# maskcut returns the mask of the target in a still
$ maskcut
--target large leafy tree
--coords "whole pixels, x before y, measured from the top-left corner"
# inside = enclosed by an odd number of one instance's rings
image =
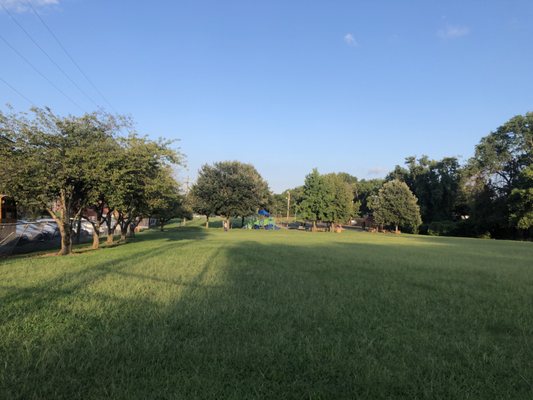
[[[107,198],[107,206],[112,209],[121,234],[121,240],[126,240],[128,230],[131,226],[150,214],[149,197],[147,191],[151,182],[160,178],[161,170],[172,166],[181,165],[181,155],[171,147],[173,141],[166,141],[162,139],[155,141],[132,133],[127,137],[118,139],[119,150],[117,153],[119,168],[115,169],[111,177],[112,189]],[[113,237],[115,227],[111,226],[108,239]]]
[[[420,205],[422,218],[426,223],[430,223],[434,221],[451,220],[456,218],[460,205],[458,202],[458,196],[461,178],[461,172],[458,160],[454,157],[446,157],[441,160],[431,160],[426,155],[418,159],[412,156],[405,159],[406,168],[398,166],[387,176],[387,180],[397,179],[406,183],[418,199]]]
[[[366,215],[371,213],[368,202],[370,198],[371,198],[377,194],[384,183],[384,179],[371,179],[367,180],[363,179],[356,182],[355,193],[355,198],[358,205],[360,215]]]
[[[304,184],[302,200],[299,206],[300,215],[313,223],[313,230],[316,230],[316,225],[317,221],[327,220],[330,206],[334,198],[334,192],[332,187],[315,167],[311,173],[306,176]]]
[[[117,126],[113,118],[107,115],[87,114],[81,117],[59,117],[50,110],[34,108],[30,114],[11,113],[7,114],[0,114],[0,130],[2,135],[10,141],[12,145],[0,147],[2,163],[0,186],[0,191],[12,195],[24,208],[46,210],[57,223],[61,236],[61,249],[59,254],[64,255],[71,253],[73,225],[85,206],[94,183],[92,179],[95,167],[99,162],[100,143],[110,140],[116,131]]]
[[[482,176],[487,184],[501,195],[509,195],[516,186],[522,171],[533,164],[533,111],[523,116],[519,115],[514,117],[484,138],[480,142],[476,147],[475,156],[469,161],[473,172]]]
[[[108,200],[114,192],[114,187],[115,183],[112,177],[116,176],[116,171],[121,167],[120,160],[121,149],[117,142],[117,136],[114,134],[94,143],[98,156],[93,164],[88,170],[88,178],[91,184],[86,194],[85,203],[86,207],[82,209],[81,217],[91,223],[93,227],[93,249],[98,249],[100,242],[100,229],[106,222],[111,225],[112,208],[110,211],[108,204]],[[114,119],[122,128],[128,128],[128,122],[119,117],[118,121]],[[107,239],[111,242],[114,236],[110,235]]]
[[[325,221],[329,222],[331,229],[334,224],[345,223],[349,221],[352,216],[358,211],[357,209],[358,203],[354,203],[354,199],[355,181],[345,179],[350,175],[343,173],[338,174],[332,173],[323,176],[324,181],[328,192],[332,194],[325,215]]]
[[[510,200],[511,222],[516,225],[517,228],[530,231],[533,226],[533,165],[530,165],[521,172],[515,188],[511,191]]]
[[[192,218],[192,211],[189,206],[185,195],[181,192],[179,184],[173,176],[173,172],[171,166],[165,166],[159,170],[156,176],[148,181],[146,190],[148,210],[150,216],[157,219],[161,231],[163,231],[165,225],[173,218]]]
[[[270,214],[279,217],[286,216],[287,212],[287,198],[288,194],[286,190],[282,193],[278,194],[273,194],[271,197],[270,202],[267,207],[270,212]]]
[[[220,201],[219,198],[217,172],[213,166],[206,164],[200,168],[198,175],[198,179],[191,189],[190,196],[193,211],[198,214],[206,216],[206,222],[205,227],[209,229],[209,221],[210,217],[216,215]]]
[[[268,185],[257,171],[251,164],[247,164],[236,161],[217,162],[212,165],[205,165],[200,169],[197,181],[191,191],[194,210],[207,216],[214,215],[221,215],[227,220],[233,217],[244,217],[255,213],[258,209],[267,205],[270,199],[270,193]]]
[[[468,174],[465,183],[466,189],[470,196],[472,221],[477,232],[487,231],[496,237],[505,237],[516,235],[518,231],[528,229],[530,217],[532,210],[530,190],[532,186],[529,172],[533,163],[533,112],[516,116],[482,139],[476,147],[475,156],[469,160],[467,170]],[[490,220],[487,219],[487,210],[489,215]]]
[[[401,227],[408,227],[415,232],[421,223],[420,209],[417,203],[417,199],[411,191],[405,182],[395,179],[384,184],[377,196],[373,197],[370,203],[371,208],[373,212],[373,216],[376,222],[381,225],[390,225],[394,226],[396,231]]]

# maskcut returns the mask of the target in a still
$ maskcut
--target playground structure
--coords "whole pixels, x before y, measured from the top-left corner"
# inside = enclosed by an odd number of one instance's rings
[[[277,230],[281,229],[276,224],[274,220],[266,210],[263,209],[258,212],[256,216],[248,220],[247,222],[243,227],[243,229],[256,229],[273,230]]]

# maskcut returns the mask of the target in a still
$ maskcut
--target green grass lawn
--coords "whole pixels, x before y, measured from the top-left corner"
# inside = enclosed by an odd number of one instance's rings
[[[251,398],[342,399],[533,399],[533,243],[344,232],[340,234],[287,231],[223,231],[193,227],[171,229],[167,232],[145,232],[130,244],[64,257],[29,257],[0,260],[0,399],[64,399],[87,398],[154,399],[174,398],[247,399]]]

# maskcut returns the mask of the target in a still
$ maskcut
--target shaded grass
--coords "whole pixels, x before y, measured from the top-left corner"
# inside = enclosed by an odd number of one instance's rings
[[[467,239],[385,235],[345,232],[339,235],[326,233],[205,230],[191,227],[139,234],[134,243],[64,258],[22,258],[0,261],[0,398],[384,398],[429,399],[437,398],[530,399],[533,393],[533,269],[533,248],[530,243],[502,242]]]

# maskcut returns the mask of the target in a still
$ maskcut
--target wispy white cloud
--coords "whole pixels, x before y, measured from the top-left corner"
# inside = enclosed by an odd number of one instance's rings
[[[355,38],[352,33],[347,33],[343,38],[345,43],[350,46],[355,47],[359,46],[359,44]]]
[[[31,9],[27,3],[30,1],[33,7],[39,7],[55,5],[59,4],[60,0],[5,0],[0,0],[0,4],[6,8],[11,11],[20,12],[25,12]],[[0,12],[3,11],[0,6]]]
[[[447,39],[454,39],[466,36],[470,33],[470,29],[469,28],[465,26],[461,26],[447,25],[445,28],[438,30],[437,34],[440,38]]]
[[[389,171],[385,168],[381,167],[372,167],[374,168],[370,168],[367,172],[367,174],[373,176],[380,175],[384,175],[384,174]]]

